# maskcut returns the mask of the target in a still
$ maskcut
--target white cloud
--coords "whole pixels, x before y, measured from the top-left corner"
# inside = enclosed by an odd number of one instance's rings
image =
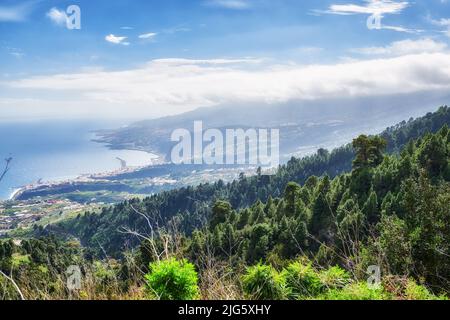
[[[400,32],[409,33],[413,33],[417,34],[425,32],[423,31],[425,30],[417,29],[413,29],[407,28],[400,26],[381,25],[380,28],[380,29],[389,30]]]
[[[450,27],[450,19],[441,19],[434,22],[436,23],[436,24],[440,26],[443,26]]]
[[[265,61],[262,59],[247,58],[239,59],[193,59],[171,58],[164,59],[156,59],[151,61],[150,64],[160,64],[173,67],[174,66],[180,66],[195,65],[199,66],[204,65],[212,66],[216,65],[236,65],[243,64],[247,65],[254,64],[259,64]]]
[[[152,32],[153,33],[148,33],[142,34],[138,36],[141,39],[149,39],[154,38],[157,34],[158,33],[154,33]]]
[[[34,2],[28,1],[21,4],[14,6],[4,6],[0,5],[0,22],[20,22],[25,21],[34,8]]]
[[[377,15],[392,14],[396,14],[401,12],[408,7],[409,3],[405,1],[401,2],[394,1],[390,0],[365,0],[366,5],[351,4],[334,4],[329,7],[329,13],[340,14],[346,15],[349,14],[367,14],[371,15],[375,14]]]
[[[119,44],[127,46],[131,43],[124,41],[128,38],[124,36],[116,36],[113,34],[109,34],[111,35],[107,35],[105,38],[106,41],[115,44]]]
[[[450,37],[450,19],[444,18],[437,20],[434,19],[429,16],[428,15],[428,20],[433,24],[440,27],[446,28],[447,29],[442,31],[446,36]]]
[[[427,38],[416,40],[410,40],[410,39],[399,41],[394,42],[387,46],[381,47],[372,47],[360,48],[351,50],[352,52],[367,55],[376,55],[399,56],[409,54],[430,53],[441,52],[445,51],[448,47],[446,43],[434,41],[433,39]]]
[[[325,13],[339,15],[349,15],[362,14],[370,16],[376,16],[381,19],[389,14],[399,14],[409,6],[409,1],[377,0],[364,0],[365,5],[355,4],[347,3],[349,4],[333,4],[329,6],[328,10],[323,11],[321,10],[315,10],[312,12],[318,14]],[[384,25],[384,24],[375,29],[393,30],[392,31],[408,33],[421,33],[423,30],[412,29],[401,26]]]
[[[246,0],[210,0],[205,2],[207,6],[219,7],[229,9],[240,10],[247,9],[251,7],[250,3]]]
[[[178,27],[174,27],[163,30],[163,33],[170,34],[174,34],[180,32],[190,32],[191,30],[191,29],[187,27],[180,26]]]
[[[67,100],[67,105],[51,99],[34,102],[29,101],[9,103],[13,109],[40,108],[54,106],[54,113],[92,114],[106,116],[129,116],[133,114],[141,117],[160,116],[188,111],[200,107],[220,105],[254,103],[262,104],[295,101],[320,101],[326,99],[359,98],[442,91],[447,93],[450,88],[450,53],[424,53],[390,58],[381,58],[363,61],[354,61],[330,65],[309,65],[277,64],[267,65],[267,61],[248,59],[231,60],[227,59],[203,60],[169,59],[154,60],[139,68],[121,71],[95,71],[47,76],[32,77],[0,83],[0,87],[4,87],[0,98],[12,98],[4,94],[10,90],[20,92],[23,99],[39,96],[58,97],[64,96]]]
[[[53,22],[57,25],[61,26],[65,26],[67,21],[67,16],[65,12],[64,11],[54,7],[47,12],[46,16]]]

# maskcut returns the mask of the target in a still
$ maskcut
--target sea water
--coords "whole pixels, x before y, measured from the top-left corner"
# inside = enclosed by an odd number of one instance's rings
[[[128,166],[137,166],[150,165],[155,156],[146,152],[129,150],[110,150],[106,146],[92,141],[95,136],[94,130],[116,128],[120,123],[110,123],[91,121],[83,121],[53,120],[46,121],[0,122],[0,163],[2,172],[4,165],[3,159],[13,157],[10,169],[0,183],[0,200],[8,199],[14,191],[18,188],[31,183],[35,183],[39,180],[46,181],[56,181],[75,178],[83,174],[107,172],[120,169],[121,163],[116,157],[126,160]]]

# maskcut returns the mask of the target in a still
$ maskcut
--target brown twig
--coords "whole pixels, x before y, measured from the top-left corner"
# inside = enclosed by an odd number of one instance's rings
[[[26,300],[20,289],[12,277],[10,277],[4,273],[0,270],[0,275],[4,276],[5,278],[11,282],[18,293],[20,295],[21,299],[22,300]]]
[[[3,170],[3,171],[0,176],[0,181],[2,181],[2,180],[8,171],[9,171],[11,162],[12,162],[12,157],[10,157],[5,159],[6,164],[4,169]]]

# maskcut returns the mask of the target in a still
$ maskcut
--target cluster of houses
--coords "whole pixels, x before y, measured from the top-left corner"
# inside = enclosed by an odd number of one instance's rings
[[[11,201],[0,203],[0,237],[5,235],[11,230],[19,228],[25,228],[31,226],[42,219],[42,217],[52,212],[60,210],[76,209],[73,204],[68,200],[59,200],[49,199],[47,200]]]

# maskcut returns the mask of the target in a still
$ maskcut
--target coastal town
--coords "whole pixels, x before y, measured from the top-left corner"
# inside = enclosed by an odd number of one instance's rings
[[[81,175],[77,178],[58,181],[44,181],[40,180],[35,183],[24,186],[15,190],[8,200],[0,201],[0,237],[8,237],[31,231],[35,228],[40,226],[44,227],[50,224],[83,214],[88,211],[93,212],[99,211],[102,207],[133,198],[142,198],[155,193],[189,185],[195,185],[214,182],[220,180],[228,182],[238,178],[240,174],[251,175],[256,174],[256,168],[228,168],[195,170],[176,175],[166,174],[155,174],[147,176],[142,176],[142,171],[158,167],[128,167],[124,165],[118,170],[102,173]]]
[[[58,181],[45,181],[39,180],[34,183],[28,184],[13,191],[10,196],[9,200],[15,200],[20,199],[21,195],[27,192],[35,190],[44,189],[55,188],[87,183],[96,183],[104,181],[109,181],[108,179],[111,177],[129,173],[135,172],[146,167],[147,166],[142,166],[130,167],[125,165],[120,166],[120,169],[115,170],[106,172],[91,174],[83,174],[75,178],[71,179],[66,179]]]
[[[34,200],[22,201],[8,201],[0,202],[0,237],[8,236],[12,232],[16,233],[22,231],[31,230],[34,225],[44,227],[51,223],[74,216],[81,213],[86,210],[94,210],[99,207],[100,204],[91,204],[87,205],[74,202],[67,199],[62,200],[46,199],[32,199]]]

